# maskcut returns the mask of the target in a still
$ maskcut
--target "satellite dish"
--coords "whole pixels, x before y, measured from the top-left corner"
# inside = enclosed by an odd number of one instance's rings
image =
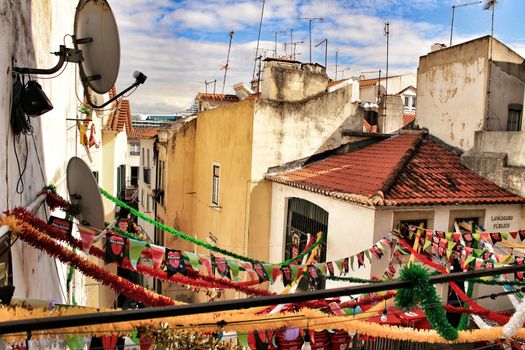
[[[117,25],[111,9],[108,3],[104,0],[80,0],[76,10],[74,25],[74,44],[76,49],[82,51],[83,61],[79,63],[80,67],[80,73],[83,84],[88,86],[94,91],[100,94],[106,94],[113,86],[117,78],[120,64],[120,43]]]
[[[67,167],[67,185],[71,203],[72,203],[70,214],[76,216],[80,223],[100,230],[104,230],[104,215],[103,206],[97,183],[89,166],[80,158],[76,157],[72,157],[69,161]]]

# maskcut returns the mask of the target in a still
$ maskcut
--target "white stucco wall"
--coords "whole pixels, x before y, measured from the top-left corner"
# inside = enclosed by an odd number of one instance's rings
[[[372,246],[374,237],[374,210],[335,200],[329,197],[276,183],[272,183],[272,202],[270,244],[270,262],[277,263],[284,260],[285,233],[287,200],[292,197],[298,197],[312,202],[329,212],[328,221],[327,250],[326,260],[332,261],[352,255]],[[369,278],[371,273],[370,265],[366,259],[366,266],[351,273],[353,277]],[[346,285],[346,283],[331,281],[326,281],[326,287],[331,288]],[[277,283],[273,286],[276,291],[282,289],[282,284]]]
[[[336,91],[319,95],[311,99],[299,102],[277,102],[263,99],[255,101],[253,129],[252,180],[261,180],[269,167],[282,164],[316,154],[340,146],[342,139],[341,133],[342,129],[362,130],[362,116],[356,117],[356,105],[351,102],[352,96],[352,86],[347,86]]]
[[[15,141],[9,125],[12,85],[11,60],[16,59],[15,65],[28,67],[49,68],[56,64],[58,58],[48,52],[58,50],[59,45],[63,43],[63,35],[72,33],[74,16],[76,4],[59,1],[14,1],[0,0],[0,8],[0,76],[0,140],[0,169],[2,180],[0,184],[0,210],[10,209],[16,206],[25,206],[35,198],[37,192],[48,182],[56,185],[60,194],[66,196],[65,168],[70,157],[76,154],[83,154],[77,149],[75,141],[76,128],[67,129],[74,124],[64,119],[76,117],[78,105],[75,93],[75,84],[79,85],[73,64],[68,65],[60,76],[48,80],[37,79],[53,105],[53,110],[37,118],[31,119],[34,130],[34,143],[32,137],[28,136],[27,169],[23,177],[25,188],[21,196],[15,192],[18,173],[13,147],[14,143],[22,159],[26,153],[24,137]],[[11,250],[13,257],[13,274],[16,297],[52,300],[62,303],[66,302],[66,268],[41,252],[33,249],[18,241]],[[77,289],[76,300],[82,304],[85,300],[83,290]],[[42,171],[38,162],[35,147],[38,151]],[[45,219],[45,213],[41,209],[38,214]]]
[[[334,199],[330,197],[273,182],[272,187],[272,199],[270,245],[270,262],[277,263],[284,260],[284,250],[286,226],[287,204],[288,199],[294,197],[305,199],[319,206],[328,212],[328,222],[327,261],[332,261],[355,254],[370,247],[390,232],[401,220],[418,219],[426,219],[430,229],[448,231],[453,230],[453,222],[455,218],[466,217],[480,217],[480,223],[488,231],[514,231],[520,229],[523,220],[522,206],[517,204],[505,205],[440,206],[436,207],[369,208]],[[383,275],[390,259],[384,258],[378,261],[374,259],[371,267],[365,258],[366,267],[350,272],[351,277],[367,278]],[[499,309],[510,306],[507,298],[499,298],[495,300],[484,300],[479,303],[485,306]],[[484,286],[475,288],[474,296],[501,291],[501,288],[492,288]],[[347,283],[327,281],[326,288],[347,285]],[[442,297],[446,297],[447,288],[439,287],[438,291]],[[272,288],[277,291],[283,289],[282,285],[278,282]]]
[[[482,128],[485,111],[485,106],[487,87],[487,57],[481,56],[483,52],[473,50],[468,57],[457,56],[456,60],[443,62],[433,57],[438,53],[432,53],[421,58],[418,74],[417,116],[416,122],[419,126],[428,128],[432,134],[449,144],[464,150],[470,149],[474,142],[474,132]]]

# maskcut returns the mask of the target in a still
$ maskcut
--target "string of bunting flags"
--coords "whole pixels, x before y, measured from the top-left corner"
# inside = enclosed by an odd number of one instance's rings
[[[168,278],[176,274],[187,275],[190,270],[198,272],[203,271],[210,276],[217,274],[221,277],[240,282],[239,271],[246,271],[251,280],[260,283],[269,281],[272,285],[281,275],[283,284],[287,286],[298,280],[306,272],[311,279],[329,278],[336,275],[336,268],[340,275],[347,275],[351,270],[355,271],[354,266],[360,268],[366,265],[366,260],[371,263],[373,258],[380,259],[387,253],[387,249],[393,249],[392,235],[389,235],[381,239],[370,248],[353,255],[333,261],[317,263],[306,265],[297,264],[285,265],[241,261],[218,256],[208,255],[168,248],[125,236],[120,233],[122,226],[118,231],[112,230],[106,235],[104,260],[106,264],[113,263],[123,264],[124,258],[128,260],[135,271],[139,262],[143,265],[149,265],[151,260],[153,269],[157,270],[162,269],[166,271]],[[78,224],[74,224],[68,220],[51,216],[48,223],[61,231],[66,235],[71,235],[73,225],[77,226],[82,244],[82,250],[88,254],[97,232],[89,227]],[[307,244],[308,248],[313,245],[313,236]]]
[[[525,238],[525,230],[505,232],[449,232],[425,229],[421,229],[412,225],[408,225],[408,238],[412,240],[419,230],[420,231],[419,240],[422,250],[433,256],[450,259],[452,257],[459,260],[461,268],[465,270],[470,269],[490,268],[499,267],[510,264],[524,264],[525,258],[513,254],[501,254],[490,250],[488,246],[504,242],[509,239],[509,236],[516,240],[519,237],[522,242]],[[515,274],[516,279],[524,280],[524,274],[520,272]]]

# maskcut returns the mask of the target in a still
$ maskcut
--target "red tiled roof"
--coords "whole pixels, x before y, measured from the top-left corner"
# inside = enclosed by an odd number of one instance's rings
[[[359,83],[360,87],[375,86],[379,79],[377,78],[373,78],[371,79],[363,79],[359,80]]]
[[[158,134],[158,129],[156,128],[142,127],[134,127],[131,131],[131,133],[127,135],[129,139],[148,139],[154,137]]]
[[[371,206],[405,205],[472,204],[525,203],[525,198],[516,195],[479,176],[462,165],[459,156],[434,142],[426,139],[422,133],[399,135],[358,150],[326,158],[318,162],[292,171],[266,176],[269,180],[315,192],[343,200]]]
[[[403,116],[403,126],[405,126],[415,121],[416,115],[413,113],[405,113]]]
[[[349,79],[339,79],[341,80],[329,81],[328,82],[328,87],[331,87],[343,82]]]
[[[111,131],[121,132],[125,128],[128,135],[132,132],[131,114],[131,110],[129,100],[122,99],[117,102],[117,106],[115,110],[111,112],[105,126],[104,130]]]
[[[223,94],[203,93],[198,93],[196,99],[198,100],[219,101],[217,102],[223,101],[234,102],[238,102],[239,98],[235,95],[227,94]]]

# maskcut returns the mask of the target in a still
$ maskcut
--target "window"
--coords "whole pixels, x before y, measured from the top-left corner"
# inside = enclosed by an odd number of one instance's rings
[[[165,161],[158,161],[158,182],[157,189],[155,195],[155,200],[163,206],[164,206],[164,197],[165,175]]]
[[[220,177],[220,165],[214,163],[212,166],[212,204],[218,206],[219,204],[219,197]]]
[[[304,249],[307,243],[307,233],[315,235],[319,232],[323,232],[325,235],[324,239],[314,258],[314,263],[317,263],[326,261],[326,236],[328,229],[328,212],[313,203],[300,198],[290,198],[288,201],[286,233],[286,240],[284,252],[285,260],[298,256]],[[299,285],[300,290],[309,291],[325,288],[325,284],[323,280],[316,280],[308,274],[301,281]]]
[[[131,172],[130,185],[133,186],[138,186],[138,185],[139,167],[132,166],[131,168]]]
[[[410,96],[405,95],[404,98],[404,109],[407,111],[414,111],[416,107],[416,96],[414,96],[408,95]]]
[[[141,156],[142,154],[141,161],[141,165],[144,166],[145,166],[145,152],[143,147],[142,146],[142,151]]]
[[[144,191],[145,190],[141,189],[141,198],[140,202],[142,207],[144,208]]]
[[[522,111],[523,108],[521,104],[509,104],[508,109],[507,130],[508,131],[521,131],[521,127]]]
[[[140,154],[140,144],[137,142],[131,142],[130,145],[130,155],[135,156],[141,155]]]
[[[146,156],[146,161],[147,161],[145,166],[146,168],[150,168],[150,151],[149,147],[146,151],[147,157]]]

